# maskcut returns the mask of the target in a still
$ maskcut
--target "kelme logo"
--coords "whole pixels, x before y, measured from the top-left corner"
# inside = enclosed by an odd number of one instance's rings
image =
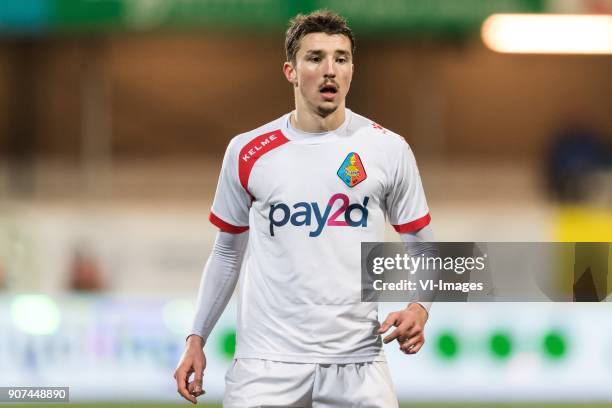
[[[361,182],[366,179],[367,175],[365,169],[361,160],[358,154],[354,152],[350,152],[344,160],[337,172],[337,174],[344,183],[349,187],[353,187]]]

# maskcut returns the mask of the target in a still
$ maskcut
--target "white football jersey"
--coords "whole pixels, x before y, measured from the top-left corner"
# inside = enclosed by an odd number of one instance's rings
[[[378,327],[377,304],[361,302],[360,242],[383,241],[386,218],[398,232],[418,231],[430,222],[429,212],[414,156],[404,138],[347,109],[345,122],[335,131],[318,134],[303,133],[291,127],[288,114],[261,127],[235,137],[228,146],[210,215],[211,222],[224,231],[237,233],[249,230],[248,253],[240,283],[236,358],[254,358],[292,362],[347,363],[384,360],[381,338],[375,333]]]

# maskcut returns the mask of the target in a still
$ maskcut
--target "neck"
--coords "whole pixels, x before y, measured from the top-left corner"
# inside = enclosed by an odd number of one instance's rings
[[[293,127],[301,131],[311,133],[320,133],[332,131],[339,128],[345,122],[345,106],[343,102],[336,110],[327,116],[323,116],[318,113],[296,104],[296,108],[294,113],[290,119]]]

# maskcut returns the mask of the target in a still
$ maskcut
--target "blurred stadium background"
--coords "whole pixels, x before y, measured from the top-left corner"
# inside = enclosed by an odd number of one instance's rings
[[[612,241],[612,32],[612,0],[400,0],[375,2],[360,0],[0,0],[0,386],[68,385],[75,403],[180,403],[172,377],[192,315],[198,283],[216,231],[207,219],[224,149],[230,137],[276,118],[292,108],[292,92],[282,76],[284,28],[293,14],[326,7],[347,16],[357,36],[356,72],[347,106],[406,137],[417,156],[439,241]],[[433,407],[447,404],[525,406],[612,405],[612,308],[607,304],[434,304],[428,326],[428,343],[418,356],[404,357],[391,345],[386,349],[401,402]],[[598,42],[570,29],[559,31],[553,54],[543,49],[508,53],[495,46],[495,38],[482,27],[496,13],[604,16],[600,51],[575,49]],[[232,302],[207,344],[206,403],[220,402],[225,370],[233,355],[235,322]],[[551,32],[542,21],[533,36]],[[383,304],[381,314],[399,305]]]

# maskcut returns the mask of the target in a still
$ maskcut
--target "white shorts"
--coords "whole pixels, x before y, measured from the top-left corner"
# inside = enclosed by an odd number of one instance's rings
[[[265,407],[298,407],[329,408],[333,407],[388,408],[398,408],[398,403],[387,363],[383,361],[341,364],[293,363],[256,359],[235,359],[226,376],[226,387],[223,406],[227,408]]]

